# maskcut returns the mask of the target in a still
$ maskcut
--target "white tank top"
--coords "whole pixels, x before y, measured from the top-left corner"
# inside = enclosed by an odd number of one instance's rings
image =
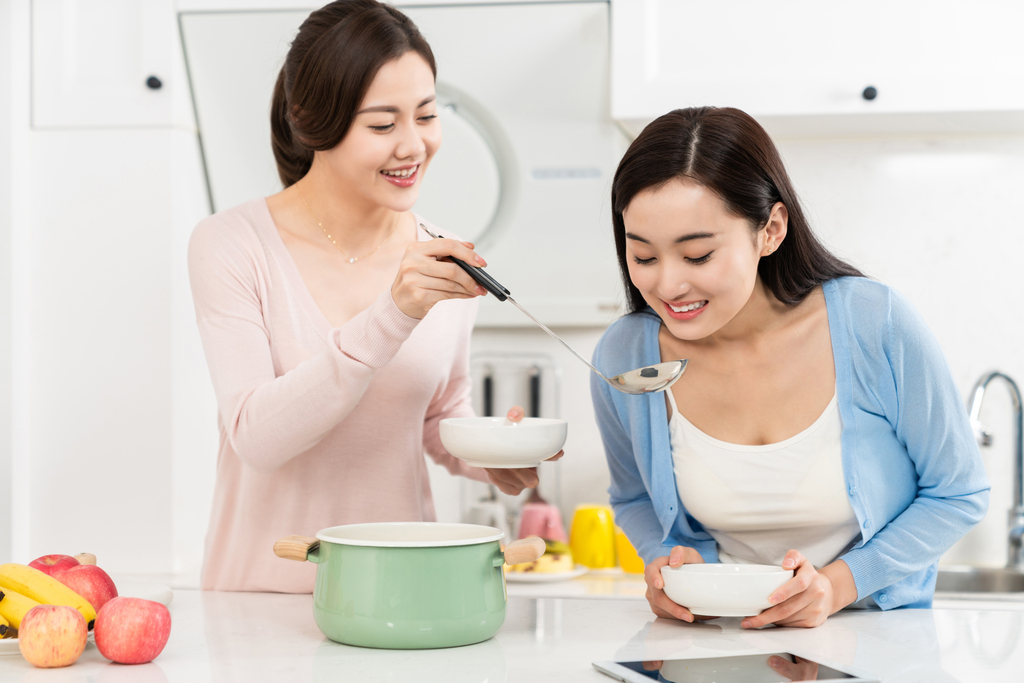
[[[669,390],[671,448],[679,496],[690,515],[697,519],[718,543],[720,562],[780,565],[788,549],[797,549],[817,568],[825,566],[850,549],[861,538],[858,521],[846,495],[841,448],[842,421],[835,395],[820,417],[808,429],[782,442],[759,446],[738,445],[718,440],[700,431],[680,414]]]

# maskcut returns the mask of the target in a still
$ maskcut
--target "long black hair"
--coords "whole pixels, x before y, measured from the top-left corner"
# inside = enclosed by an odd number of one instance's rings
[[[675,110],[651,122],[632,143],[621,160],[614,176],[611,199],[614,235],[619,263],[630,312],[642,311],[648,304],[629,278],[623,213],[637,194],[649,188],[657,188],[674,179],[690,179],[715,192],[724,202],[729,211],[748,220],[753,231],[758,231],[768,222],[773,206],[780,201],[788,210],[788,232],[777,251],[758,262],[759,277],[779,301],[792,305],[799,303],[816,287],[829,280],[843,276],[862,276],[861,272],[829,252],[811,231],[777,149],[765,130],[748,114],[733,108],[702,107]]]

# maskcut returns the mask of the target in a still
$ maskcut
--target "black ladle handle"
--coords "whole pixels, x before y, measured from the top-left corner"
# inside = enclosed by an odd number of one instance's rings
[[[457,258],[449,256],[448,259],[453,262],[466,272],[472,278],[500,301],[505,301],[510,295],[509,291],[481,268],[472,266]],[[420,225],[427,233],[436,238],[443,238],[443,235],[435,235],[431,232],[421,223]]]
[[[481,268],[472,266],[455,257],[447,257],[466,272],[472,278],[500,301],[505,301],[511,293],[485,271]]]

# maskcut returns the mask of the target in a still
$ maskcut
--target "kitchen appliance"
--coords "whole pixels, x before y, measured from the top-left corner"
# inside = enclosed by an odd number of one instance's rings
[[[570,530],[570,546],[575,562],[594,569],[609,569],[616,567],[616,560],[613,511],[609,506],[599,505],[585,505],[576,507]]]
[[[459,237],[475,243],[495,273],[510,272],[514,264],[532,263],[531,278],[517,285],[519,300],[548,325],[605,326],[622,313],[622,288],[611,229],[610,184],[615,169],[630,140],[609,116],[609,2],[528,2],[421,3],[393,2],[419,26],[437,61],[437,107],[445,140],[426,173],[414,211]],[[178,15],[212,209],[218,211],[281,190],[271,150],[268,107],[279,68],[299,25],[320,2],[301,10],[268,10],[266,2],[238,0],[229,11],[183,11]],[[498,302],[481,300],[477,326],[523,327],[521,315]]]
[[[464,512],[461,518],[461,522],[470,524],[498,528],[506,538],[511,538],[510,516],[503,501],[499,499],[497,488],[490,483],[487,487],[487,495],[481,498]]]
[[[624,572],[635,574],[644,574],[645,568],[645,564],[638,554],[628,537],[622,529],[617,526],[615,528],[615,538],[617,562]]]
[[[517,538],[524,538],[530,536],[535,536],[552,541],[567,542],[567,537],[559,508],[550,504],[541,497],[535,488],[521,512],[519,528]]]
[[[502,565],[536,561],[544,553],[545,545],[539,538],[521,539],[501,548],[503,533],[496,528],[472,525],[412,522],[345,525],[323,529],[314,537],[290,536],[275,542],[274,553],[284,559],[313,562],[318,564],[313,599],[314,618],[321,631],[332,640],[349,645],[393,649],[417,649],[462,646],[490,639],[504,622],[507,601]]]
[[[878,678],[861,671],[855,671],[845,666],[823,663],[817,657],[813,660],[786,652],[768,652],[757,654],[639,661],[593,662],[594,668],[610,677],[629,683],[648,683],[652,680],[663,681],[670,683],[698,683],[714,681],[718,683],[778,683],[813,680],[821,682],[838,681],[845,683],[878,683]]]

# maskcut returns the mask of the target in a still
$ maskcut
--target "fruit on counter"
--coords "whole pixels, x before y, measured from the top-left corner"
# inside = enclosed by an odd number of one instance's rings
[[[6,620],[12,629],[18,629],[22,620],[29,611],[40,604],[40,602],[27,597],[15,591],[8,589],[0,589],[0,617]]]
[[[161,653],[169,638],[171,623],[170,611],[161,603],[140,598],[116,597],[107,602],[98,614],[95,627],[95,643],[101,654],[108,659],[121,664],[139,664],[151,661]]]
[[[14,563],[0,565],[0,591],[12,591],[43,604],[50,605],[62,605],[72,607],[79,611],[85,620],[88,628],[92,628],[96,617],[96,611],[90,602],[56,579],[34,568]]]
[[[574,569],[573,557],[569,546],[562,542],[549,540],[545,540],[545,553],[537,560],[533,562],[514,565],[505,565],[505,572],[524,573],[558,573],[569,572]]]
[[[19,635],[18,644],[23,657],[37,668],[54,668],[67,666],[75,662],[85,649],[88,633],[86,621],[78,610],[63,605],[39,605],[31,609],[23,620],[18,631]]]
[[[7,632],[12,628],[9,623],[4,617],[0,616],[0,638],[6,637]]]
[[[46,574],[51,576],[56,572],[63,571],[79,564],[79,561],[74,557],[68,555],[58,554],[51,554],[39,557],[28,564],[28,566],[36,569]]]
[[[116,586],[108,574],[98,566],[92,565],[80,564],[69,569],[53,574],[54,578],[87,600],[97,612],[111,599],[118,596]]]

